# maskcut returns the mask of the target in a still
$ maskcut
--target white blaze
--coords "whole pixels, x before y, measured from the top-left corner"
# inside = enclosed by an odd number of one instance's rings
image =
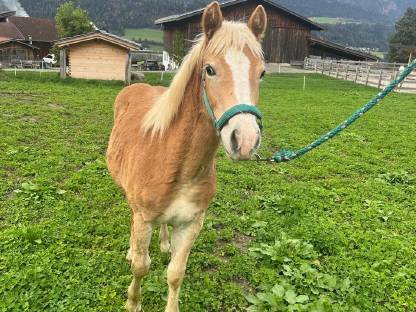
[[[249,78],[250,66],[251,66],[249,58],[241,51],[235,50],[229,50],[225,56],[225,61],[229,66],[231,71],[234,84],[234,93],[236,97],[238,104],[252,104],[251,95],[250,83]]]

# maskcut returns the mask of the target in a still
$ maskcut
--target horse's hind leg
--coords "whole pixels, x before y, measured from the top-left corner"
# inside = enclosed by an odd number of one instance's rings
[[[133,275],[133,279],[128,290],[128,298],[125,308],[130,312],[136,312],[141,311],[141,279],[149,272],[150,266],[149,247],[152,230],[152,225],[149,223],[144,221],[140,213],[135,213],[133,216],[130,243],[131,268]]]
[[[169,232],[167,224],[162,224],[160,228],[160,233],[159,237],[160,241],[160,250],[164,253],[168,253],[170,249],[169,236]]]

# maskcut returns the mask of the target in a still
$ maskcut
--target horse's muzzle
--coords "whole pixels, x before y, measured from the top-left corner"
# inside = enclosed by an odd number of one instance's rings
[[[229,156],[234,160],[247,160],[251,159],[253,155],[259,147],[261,142],[261,132],[255,116],[248,114],[239,114],[229,120],[228,124],[221,130],[221,138],[224,146]]]

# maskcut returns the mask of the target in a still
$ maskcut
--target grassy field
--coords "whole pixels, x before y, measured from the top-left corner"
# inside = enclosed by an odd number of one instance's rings
[[[139,40],[137,39],[145,40],[150,42],[148,45],[151,50],[159,51],[163,50],[163,33],[161,30],[145,28],[126,28],[124,36],[129,39],[134,39]]]
[[[348,19],[339,17],[333,18],[335,17],[311,17],[310,19],[314,21],[315,22],[322,24],[329,24],[333,25],[338,24],[360,24],[363,22],[356,20],[352,19]]]
[[[210,208],[203,230],[191,254],[181,294],[181,311],[308,311],[415,311],[416,307],[416,160],[414,152],[416,144],[416,96],[394,94],[342,135],[313,153],[291,163],[279,165],[231,162],[221,150],[218,157],[218,193]],[[107,173],[104,156],[112,122],[112,104],[122,85],[117,83],[69,81],[60,82],[55,75],[19,74],[17,78],[0,73],[0,311],[122,311],[131,277],[125,257],[129,238],[129,210],[126,201]],[[299,147],[335,125],[374,94],[377,90],[317,75],[308,75],[306,91],[302,91],[303,76],[293,75],[268,75],[262,85],[260,106],[264,114],[264,140],[261,154],[268,155],[278,146]],[[156,230],[151,245],[152,271],[143,284],[144,310],[150,312],[163,311],[167,289],[165,280],[168,257],[159,253]],[[149,82],[159,82],[159,75],[146,76]]]
[[[381,52],[371,51],[370,53],[378,57],[382,60],[385,60],[387,57],[388,52]]]

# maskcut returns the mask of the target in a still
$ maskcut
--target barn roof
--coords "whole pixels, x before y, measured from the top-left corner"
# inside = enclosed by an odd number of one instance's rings
[[[376,61],[380,60],[377,56],[367,53],[349,48],[343,46],[333,42],[314,37],[310,37],[309,40],[312,46],[320,46],[328,49],[333,50],[336,52],[340,52],[361,59]]]
[[[31,36],[33,41],[46,42],[52,42],[57,39],[57,33],[54,20],[28,17],[10,16],[8,19],[9,23],[14,24],[19,30],[24,37],[25,40],[29,41]]]
[[[32,49],[39,50],[39,48],[31,44],[24,42],[20,40],[12,39],[8,39],[10,40],[0,41],[0,46],[5,44],[13,42],[13,43],[17,43],[24,46],[28,47]]]
[[[5,22],[0,22],[0,36],[1,38],[10,39],[25,39],[25,37],[23,35],[15,25],[11,23]]]
[[[320,25],[301,15],[286,8],[278,4],[271,0],[257,0],[257,2],[262,2],[270,5],[273,7],[290,15],[310,26],[312,30],[325,30]],[[156,25],[166,24],[174,22],[182,21],[195,16],[202,15],[204,8],[203,8],[181,14],[173,15],[157,19],[155,22]],[[242,3],[246,3],[252,0],[231,0],[224,2],[220,3],[221,8],[230,7]]]
[[[56,46],[60,47],[60,48],[64,47],[83,42],[100,39],[130,50],[136,51],[141,49],[141,45],[135,42],[118,36],[107,32],[102,30],[97,30],[92,32],[67,38],[63,38],[55,41]]]
[[[16,11],[8,11],[4,12],[0,12],[0,20],[5,19],[8,17],[13,16],[16,14]]]

